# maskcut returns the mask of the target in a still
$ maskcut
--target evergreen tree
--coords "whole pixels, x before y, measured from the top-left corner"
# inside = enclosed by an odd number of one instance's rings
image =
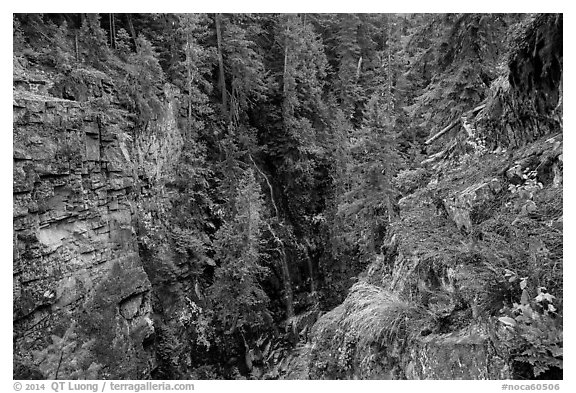
[[[126,60],[131,52],[131,39],[129,34],[124,28],[120,28],[116,33],[116,45],[115,49],[117,54],[122,58],[120,59]]]
[[[66,21],[64,21],[62,25],[55,30],[52,56],[53,56],[56,68],[64,71],[69,70],[74,62],[73,49],[70,41],[68,38],[69,29]]]
[[[126,93],[128,97],[130,106],[138,115],[138,124],[143,125],[161,115],[161,102],[158,96],[164,80],[164,75],[152,45],[143,35],[139,35],[136,41],[136,53],[131,54],[128,59],[127,75],[122,88]]]
[[[208,34],[207,25],[207,17],[203,14],[186,14],[178,16],[179,26],[177,30],[183,43],[184,59],[178,63],[175,69],[178,75],[182,75],[175,82],[186,90],[186,102],[188,127],[192,134],[196,134],[192,130],[200,130],[204,128],[203,118],[212,113],[212,109],[208,104],[209,97],[212,87],[205,76],[209,73],[214,57],[213,49],[201,45],[199,41],[204,38]]]
[[[242,176],[238,185],[234,202],[233,216],[216,232],[214,244],[215,256],[218,266],[214,275],[214,283],[209,290],[209,297],[216,312],[216,318],[224,330],[229,333],[245,330],[253,330],[271,323],[271,318],[267,308],[269,301],[268,297],[259,284],[266,273],[260,262],[261,254],[260,246],[262,233],[263,215],[263,201],[261,192],[251,169],[247,169]]]
[[[335,87],[341,103],[341,108],[347,116],[352,117],[355,107],[355,103],[359,101],[362,89],[359,83],[358,84],[363,60],[361,53],[361,49],[358,43],[357,36],[361,21],[357,14],[343,14],[339,19],[339,30],[337,36],[338,43],[336,50],[338,58],[338,79]]]
[[[82,60],[87,63],[97,68],[103,68],[108,59],[109,53],[108,42],[105,30],[101,28],[100,21],[100,16],[97,14],[86,14],[81,25],[79,36],[79,40],[82,50]]]
[[[180,192],[172,200],[172,207],[171,236],[174,242],[176,251],[190,268],[192,275],[196,277],[202,274],[207,266],[216,266],[211,256],[212,252],[212,240],[210,236],[214,231],[213,216],[212,212],[216,207],[210,194],[210,182],[214,175],[207,162],[205,146],[190,136],[185,139],[181,158],[178,162],[174,180],[171,185]]]
[[[388,224],[395,218],[396,214],[395,202],[397,193],[392,184],[392,179],[401,166],[401,160],[397,150],[397,140],[395,130],[396,117],[390,99],[386,93],[388,87],[382,86],[383,91],[375,93],[371,98],[366,107],[363,126],[353,132],[349,146],[351,160],[345,175],[348,180],[345,186],[345,192],[338,207],[338,221],[341,225],[340,244],[345,248],[358,245],[359,251],[365,255],[378,252],[384,238]]]
[[[22,29],[20,20],[19,20],[14,13],[13,18],[13,49],[15,53],[20,53],[24,49],[25,45],[25,37],[24,33]]]
[[[222,45],[224,69],[230,81],[229,101],[228,122],[236,126],[240,124],[241,116],[245,116],[247,110],[253,107],[259,101],[265,99],[268,87],[267,74],[264,68],[262,56],[258,51],[253,38],[262,33],[253,16],[239,14],[224,18],[222,22]]]
[[[286,15],[281,18],[279,35],[282,39],[284,60],[282,74],[282,138],[276,139],[273,153],[281,159],[279,170],[284,180],[284,192],[295,197],[288,202],[290,216],[296,220],[312,213],[313,208],[310,192],[315,190],[316,163],[322,160],[324,151],[318,141],[317,127],[321,124],[326,109],[322,99],[327,63],[320,37],[314,31],[312,25],[297,15]]]

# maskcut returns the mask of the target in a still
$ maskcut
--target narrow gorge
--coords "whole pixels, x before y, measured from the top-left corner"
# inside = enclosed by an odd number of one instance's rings
[[[187,379],[563,379],[563,16],[559,14],[14,14],[13,23],[13,379]]]

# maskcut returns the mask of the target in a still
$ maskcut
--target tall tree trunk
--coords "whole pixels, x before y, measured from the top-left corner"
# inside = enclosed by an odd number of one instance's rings
[[[115,21],[115,17],[114,13],[109,14],[111,15],[111,44],[113,49],[116,49],[116,32]]]
[[[288,77],[289,57],[289,35],[288,37],[289,31],[289,20],[287,20],[286,31],[285,33],[284,54],[283,83],[283,97],[282,114],[285,122],[291,115],[291,109],[288,102],[288,97],[289,89],[287,81]]]
[[[79,45],[78,34],[78,30],[76,30],[75,33],[75,48],[76,62],[79,62],[80,58],[79,51]]]
[[[133,40],[134,48],[136,49],[137,46],[136,43],[137,38],[135,29],[134,28],[132,20],[132,17],[130,13],[127,13],[126,15],[127,21],[131,36]]]
[[[82,27],[84,23],[84,15],[85,14],[82,13],[78,14],[79,20],[79,26],[77,30],[76,28],[75,35],[75,48],[76,62],[78,63],[80,60],[79,36],[79,32]]]
[[[112,19],[112,13],[109,13],[109,28],[110,44],[110,48],[113,49],[114,47],[113,36]]]
[[[389,114],[392,109],[392,66],[391,62],[392,56],[392,52],[391,48],[392,42],[392,24],[391,19],[390,21],[391,16],[389,16],[388,21],[388,73],[387,71],[388,77],[388,109]],[[391,116],[391,114],[388,115]]]
[[[191,127],[192,107],[192,70],[191,47],[191,39],[190,34],[188,31],[186,35],[187,39],[186,61],[187,75],[188,102],[188,111],[187,115],[188,125],[189,131]]]
[[[393,40],[392,33],[393,23],[391,14],[388,18],[388,36],[387,49],[388,55],[387,74],[388,84],[387,88],[388,92],[387,103],[387,127],[386,132],[393,134],[393,124],[394,126],[393,115],[394,105],[392,93],[392,44]],[[391,187],[392,169],[388,160],[384,160],[383,180],[385,189],[386,189],[385,196],[386,207],[388,216],[388,221],[391,222],[395,214],[391,197]]]
[[[221,91],[221,95],[223,111],[224,116],[227,117],[228,110],[227,109],[227,96],[225,78],[223,57],[222,50],[221,22],[221,14],[216,13],[215,16],[215,21],[217,40],[217,45],[219,68],[219,83]]]

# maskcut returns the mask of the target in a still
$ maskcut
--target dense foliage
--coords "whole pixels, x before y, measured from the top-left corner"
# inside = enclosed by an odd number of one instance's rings
[[[178,319],[169,314],[170,300],[156,302],[159,362],[156,378],[259,378],[282,362],[285,352],[305,336],[315,317],[304,326],[297,316],[329,309],[342,302],[354,280],[376,256],[387,256],[392,223],[399,218],[398,201],[428,183],[430,172],[419,164],[425,156],[441,147],[427,148],[423,141],[486,100],[492,81],[505,75],[504,59],[509,50],[506,37],[529,18],[525,15],[449,14],[420,15],[412,14],[289,14],[25,14],[13,16],[14,55],[32,67],[40,67],[62,79],[101,72],[114,83],[113,101],[102,103],[104,110],[122,110],[129,114],[124,138],[139,147],[143,142],[174,138],[175,149],[156,159],[153,171],[135,170],[151,193],[140,195],[139,237],[142,255],[157,293],[181,305]],[[556,322],[552,296],[543,290],[535,300],[509,299],[504,322],[518,331],[509,342],[517,360],[532,365],[535,377],[558,364],[560,332],[540,338]],[[41,358],[66,354],[76,348],[72,331],[59,337]],[[165,127],[179,129],[177,141]],[[67,368],[66,373],[71,379],[78,370]],[[410,305],[406,314],[422,313]],[[66,99],[66,89],[54,90]],[[141,162],[150,159],[141,151]],[[548,286],[558,277],[547,277]]]

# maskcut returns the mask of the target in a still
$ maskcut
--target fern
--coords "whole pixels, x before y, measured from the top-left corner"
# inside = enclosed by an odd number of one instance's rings
[[[34,361],[46,378],[53,379],[98,379],[98,374],[102,366],[97,363],[91,361],[91,356],[90,349],[96,339],[93,339],[81,344],[78,341],[78,337],[75,332],[76,322],[73,322],[62,337],[55,335],[51,335],[52,343],[42,350],[33,352]]]

